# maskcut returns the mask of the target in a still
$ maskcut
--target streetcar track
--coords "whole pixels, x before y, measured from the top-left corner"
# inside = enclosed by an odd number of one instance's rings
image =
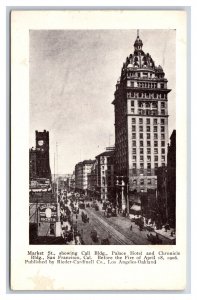
[[[93,215],[97,224],[98,224],[102,227],[112,236],[122,244],[124,245],[133,244],[134,244],[134,242],[126,237],[120,232],[107,222],[102,218],[101,218],[98,216],[93,212],[88,209],[88,213],[89,211],[90,215]]]
[[[98,220],[94,218],[93,220],[95,225],[96,225],[96,229],[98,228],[101,232],[105,231],[106,232],[117,242],[121,244],[123,244],[125,243],[121,240],[120,239],[117,235],[111,232],[107,227],[108,226],[106,226],[98,221]]]
[[[125,233],[120,231],[117,224],[115,224],[108,219],[106,221],[106,219],[103,215],[99,213],[99,219],[104,219],[102,220],[108,224],[118,232],[119,232],[126,238],[134,244],[136,245],[143,244],[147,244],[147,245],[149,244],[146,238],[138,236],[136,232],[135,234],[133,231],[131,238],[127,233],[125,236]],[[142,238],[144,242],[142,244]],[[135,240],[135,241],[133,240],[134,238]]]
[[[117,234],[111,232],[113,231],[109,230],[108,226],[104,225],[100,220],[97,215],[96,215],[92,212],[89,210],[88,209],[90,220],[91,222],[92,220],[92,223],[96,225],[95,227],[99,229],[102,233],[103,231],[104,230],[113,237],[114,240],[123,245],[127,244],[117,236]]]
[[[123,245],[127,244],[125,243],[124,242],[124,241],[120,239],[117,235],[111,232],[107,227],[108,226],[106,226],[98,221],[99,220],[94,219],[94,223],[95,223],[97,227],[95,228],[101,229],[101,231],[105,230],[109,235],[110,233],[111,238],[112,236],[114,240],[119,243]]]

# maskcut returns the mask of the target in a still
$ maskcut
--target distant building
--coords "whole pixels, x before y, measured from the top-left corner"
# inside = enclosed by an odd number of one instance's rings
[[[167,88],[167,80],[164,72],[161,66],[157,66],[149,53],[145,53],[142,48],[143,44],[138,34],[134,46],[134,52],[128,56],[123,64],[120,78],[116,85],[115,97],[113,102],[115,113],[115,175],[118,181],[117,186],[122,186],[117,191],[119,199],[122,197],[123,204],[122,207],[125,207],[125,201],[123,198],[127,199],[127,206],[129,201],[133,202],[133,196],[137,194],[137,198],[144,193],[155,193],[157,186],[157,180],[156,173],[159,166],[166,166],[167,162],[168,124],[168,94],[171,90]],[[123,186],[125,197],[121,196]]]
[[[97,161],[94,161],[96,162],[92,165],[91,172],[87,175],[88,181],[88,188],[87,186],[88,194],[91,196],[96,196],[97,182]]]
[[[88,183],[88,174],[90,174],[92,167],[95,162],[95,160],[85,160],[75,165],[75,187],[76,191],[82,192],[86,194],[87,193]]]
[[[97,192],[99,200],[103,201],[107,200],[111,201],[115,201],[114,188],[114,150],[108,150],[96,156],[97,164]]]
[[[72,177],[70,179],[70,190],[73,191],[75,190],[75,174],[72,174]]]
[[[65,188],[69,191],[71,191],[75,189],[75,175],[73,174],[66,174],[64,178],[65,186]]]

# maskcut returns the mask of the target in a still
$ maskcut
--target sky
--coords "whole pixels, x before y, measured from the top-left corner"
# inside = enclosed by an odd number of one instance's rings
[[[50,162],[52,174],[54,170],[54,153],[56,153],[56,173],[63,174],[72,173],[76,164],[80,161],[87,159],[95,159],[95,156],[104,151],[106,147],[114,145],[114,106],[111,104],[114,98],[115,85],[121,73],[122,66],[128,55],[134,51],[133,45],[137,35],[137,30],[30,30],[30,50],[29,54],[30,78],[29,84],[30,90],[30,112],[29,141],[30,147],[35,147],[35,130],[41,131],[48,130],[50,139]],[[155,62],[156,66],[162,65],[168,81],[168,88],[172,89],[168,98],[169,124],[169,137],[176,126],[176,95],[175,91],[176,83],[175,77],[176,63],[176,46],[175,42],[176,30],[140,30],[140,38],[142,39],[144,52],[150,54]]]

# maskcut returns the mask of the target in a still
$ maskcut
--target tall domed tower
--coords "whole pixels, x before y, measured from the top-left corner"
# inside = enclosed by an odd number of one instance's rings
[[[126,203],[126,199],[128,200],[127,207],[134,194],[141,195],[152,191],[156,191],[157,185],[157,168],[161,166],[166,166],[167,158],[168,130],[168,94],[171,90],[167,88],[167,80],[164,72],[161,66],[157,66],[150,54],[143,51],[143,43],[139,36],[139,32],[137,32],[137,37],[134,44],[134,52],[128,56],[123,64],[120,77],[116,85],[115,97],[113,102],[115,110],[115,174],[117,177],[116,184],[119,201],[124,209]]]

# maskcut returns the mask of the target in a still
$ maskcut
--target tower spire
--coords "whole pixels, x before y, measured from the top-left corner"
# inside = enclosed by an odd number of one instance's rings
[[[137,37],[135,43],[134,42],[134,47],[136,51],[141,51],[142,49],[143,44],[141,39],[139,37],[139,29],[137,29]]]

